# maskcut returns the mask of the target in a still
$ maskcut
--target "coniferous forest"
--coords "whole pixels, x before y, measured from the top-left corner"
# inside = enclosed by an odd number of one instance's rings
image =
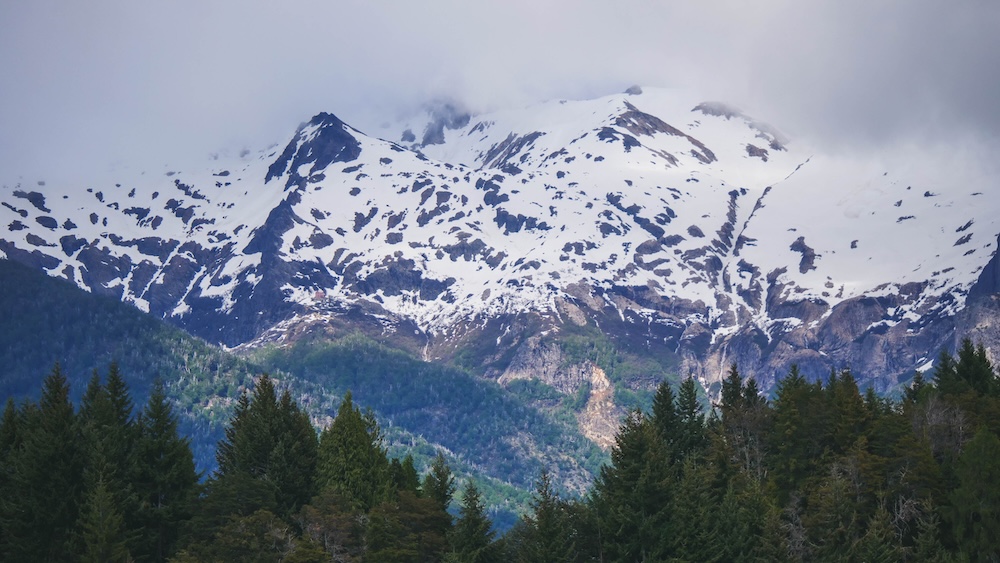
[[[997,561],[1000,552],[1000,382],[983,348],[965,339],[956,356],[943,352],[927,379],[918,373],[903,397],[894,401],[860,389],[850,371],[832,372],[826,381],[809,382],[794,367],[779,383],[771,399],[763,398],[753,379],[743,380],[734,365],[724,382],[719,401],[706,410],[690,378],[676,388],[661,383],[649,412],[633,411],[622,422],[610,459],[583,498],[569,498],[543,469],[526,513],[501,537],[493,527],[474,480],[458,482],[442,454],[419,472],[412,457],[389,458],[378,421],[346,395],[331,423],[319,432],[289,393],[264,374],[241,397],[216,450],[217,470],[208,476],[198,475],[188,439],[178,433],[178,419],[158,382],[145,405],[135,405],[117,364],[112,364],[103,378],[95,372],[76,406],[71,400],[69,384],[58,364],[46,378],[38,402],[7,403],[0,426],[0,561],[317,561],[399,562],[738,561]]]

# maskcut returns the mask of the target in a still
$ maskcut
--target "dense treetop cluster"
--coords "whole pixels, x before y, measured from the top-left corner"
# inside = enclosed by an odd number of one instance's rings
[[[779,384],[771,400],[761,397],[754,379],[743,380],[734,365],[723,384],[720,400],[706,412],[691,378],[676,389],[661,383],[649,412],[633,411],[623,421],[610,456],[585,498],[565,498],[546,470],[539,475],[529,509],[511,529],[498,538],[475,483],[468,479],[456,500],[457,482],[442,454],[421,475],[411,457],[389,459],[375,415],[356,406],[348,393],[331,424],[317,434],[305,412],[265,374],[249,394],[243,393],[216,452],[219,470],[200,483],[187,440],[178,435],[176,418],[157,383],[146,406],[137,414],[117,366],[112,365],[103,384],[95,373],[77,410],[69,400],[69,387],[58,365],[47,379],[39,402],[8,403],[0,424],[0,559],[14,561],[355,561],[359,562],[810,561],[996,561],[1000,553],[1000,382],[983,349],[965,340],[956,357],[942,353],[929,380],[918,374],[899,402],[860,391],[850,370],[831,373],[827,381],[809,382],[794,368]]]

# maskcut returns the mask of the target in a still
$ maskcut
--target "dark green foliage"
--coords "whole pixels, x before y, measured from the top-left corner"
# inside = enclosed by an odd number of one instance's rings
[[[720,492],[715,485],[717,476],[713,466],[698,462],[694,456],[684,460],[680,478],[676,486],[676,494],[668,522],[668,529],[672,531],[670,542],[671,553],[680,559],[694,561],[711,561],[718,558],[720,541],[717,528],[719,517]]]
[[[958,461],[955,472],[958,479],[958,486],[950,495],[951,504],[946,513],[948,522],[950,522],[956,543],[967,553],[976,555],[975,560],[997,560],[1000,556],[1000,509],[1000,440],[991,432],[981,428],[968,443]]]
[[[893,563],[901,560],[903,553],[893,528],[890,514],[885,508],[880,506],[869,521],[862,536],[852,547],[850,551],[854,559],[868,563]]]
[[[553,471],[581,483],[589,481],[607,457],[603,452],[580,434],[574,418],[556,419],[529,405],[531,400],[508,392],[496,384],[461,370],[420,361],[402,352],[390,349],[360,335],[350,335],[331,342],[300,342],[286,349],[267,349],[258,354],[257,359],[272,370],[280,370],[339,393],[352,392],[355,400],[370,407],[384,419],[392,420],[393,431],[405,431],[425,436],[460,457],[474,462],[484,474],[528,490],[540,467],[538,457],[557,460]],[[525,434],[532,436],[540,451],[528,457],[514,444]],[[549,392],[536,385],[525,385],[525,392]]]
[[[494,542],[495,533],[492,529],[492,523],[485,512],[478,489],[473,481],[469,479],[462,491],[462,498],[459,510],[459,516],[449,536],[450,551],[446,560],[450,563],[498,563],[502,561],[498,546]]]
[[[139,439],[136,449],[138,463],[135,491],[139,501],[139,510],[136,516],[140,534],[137,552],[153,561],[163,561],[170,552],[177,539],[180,523],[190,517],[188,506],[195,492],[198,479],[188,438],[179,437],[177,420],[167,399],[161,381],[156,381],[148,401],[138,421]]]
[[[70,560],[69,554],[76,552],[72,532],[77,519],[82,495],[82,480],[85,456],[81,449],[81,437],[73,407],[69,399],[69,387],[60,367],[56,365],[52,372],[44,381],[42,395],[37,407],[26,408],[23,421],[23,437],[20,446],[12,451],[8,459],[11,475],[0,501],[0,523],[4,531],[3,559],[25,561],[59,561]]]
[[[676,492],[674,474],[665,441],[652,422],[638,412],[633,412],[623,421],[611,453],[611,463],[603,468],[599,477],[595,482],[592,502],[604,541],[606,556],[613,561],[653,560],[667,553],[663,533],[673,506],[673,496]]]
[[[392,497],[393,482],[380,428],[371,410],[363,414],[353,403],[351,393],[346,394],[332,423],[320,436],[318,454],[317,486],[320,490],[328,488],[340,494],[360,510],[367,511]]]
[[[447,548],[446,532],[450,524],[450,516],[440,508],[438,502],[429,498],[421,498],[408,491],[401,491],[396,500],[383,502],[369,512],[369,521],[366,536],[366,553],[363,560],[382,563],[425,562],[440,561]]]
[[[408,454],[401,463],[397,458],[392,458],[390,470],[393,484],[396,490],[401,491],[405,490],[418,494],[420,487],[420,480],[415,468],[413,456]]]
[[[956,376],[964,382],[979,395],[997,394],[997,381],[993,371],[993,367],[988,359],[985,349],[982,345],[974,346],[970,338],[964,338],[958,351],[958,363],[956,367]]]
[[[241,397],[224,440],[220,443],[217,455],[219,467],[217,474],[219,478],[240,474],[271,483],[275,488],[278,515],[286,516],[294,513],[312,497],[316,469],[318,440],[307,415],[300,410],[286,390],[278,400],[272,379],[266,374],[257,379],[252,398]]]
[[[547,472],[543,472],[536,483],[536,488],[531,505],[532,513],[524,517],[522,528],[516,532],[520,535],[516,551],[517,561],[523,563],[566,563],[576,560],[576,548],[574,540],[574,533],[570,525],[568,506],[553,489],[550,476]]]
[[[87,563],[124,563],[132,559],[127,546],[127,533],[124,517],[113,493],[108,488],[103,479],[99,479],[93,487],[85,500],[79,526],[82,543],[81,561]]]
[[[659,385],[652,404],[652,416],[651,421],[664,443],[671,446],[671,450],[675,449],[673,445],[680,433],[680,426],[676,406],[675,396],[670,386],[666,381],[662,381]]]
[[[676,408],[678,429],[677,436],[674,443],[673,452],[675,456],[683,457],[700,452],[707,444],[707,438],[705,428],[705,414],[697,393],[698,385],[691,376],[682,383],[678,394]]]
[[[303,507],[297,519],[303,535],[311,544],[319,547],[336,561],[354,561],[359,559],[363,551],[363,539],[364,531],[361,514],[355,510],[353,503],[332,489],[328,488],[323,490],[307,505]]]
[[[443,453],[439,452],[432,463],[430,471],[425,477],[422,491],[424,496],[433,500],[438,503],[443,510],[448,510],[456,488],[454,477],[444,457]]]

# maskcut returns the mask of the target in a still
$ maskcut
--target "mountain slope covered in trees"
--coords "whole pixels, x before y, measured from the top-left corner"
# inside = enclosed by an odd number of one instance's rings
[[[539,473],[528,509],[504,536],[496,536],[474,480],[458,481],[441,453],[421,476],[410,456],[390,457],[375,414],[361,410],[348,392],[334,417],[319,434],[287,390],[281,392],[267,375],[257,379],[251,391],[242,393],[216,450],[218,470],[199,486],[191,452],[159,384],[155,385],[147,404],[138,415],[117,366],[89,381],[78,410],[69,400],[69,385],[57,366],[45,380],[40,400],[17,405],[9,399],[0,422],[0,557],[12,560],[89,561],[350,561],[371,562],[804,561],[992,561],[1000,557],[996,538],[1000,531],[1000,381],[983,348],[965,339],[956,358],[943,351],[932,378],[917,377],[901,401],[888,400],[860,390],[851,371],[832,372],[827,382],[810,383],[794,368],[780,382],[773,401],[762,397],[753,377],[744,382],[734,365],[724,382],[721,401],[707,412],[698,399],[695,380],[688,378],[676,390],[665,381],[659,387],[649,412],[633,411],[619,428],[611,457],[582,499],[557,492],[546,469]]]
[[[248,359],[213,346],[115,300],[90,294],[12,261],[0,260],[0,351],[0,398],[35,399],[40,391],[42,378],[57,362],[70,383],[74,402],[79,402],[92,373],[105,371],[113,361],[141,404],[148,398],[153,380],[160,377],[166,394],[177,412],[181,433],[190,439],[198,469],[209,472],[215,469],[214,447],[240,395],[262,372],[269,371],[302,405],[317,428],[330,421],[342,396],[351,389],[384,423],[388,449],[395,455],[413,454],[418,467],[426,467],[443,446],[457,474],[478,476],[484,501],[503,526],[511,525],[515,511],[527,501],[527,492],[539,468],[551,464],[561,486],[582,492],[607,455],[578,433],[573,422],[537,408],[528,399],[457,369],[426,363],[352,333],[333,341],[304,342],[291,350],[265,349]]]

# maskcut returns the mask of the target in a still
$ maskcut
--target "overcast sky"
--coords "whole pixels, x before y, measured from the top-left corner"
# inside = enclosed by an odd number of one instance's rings
[[[431,98],[449,96],[477,110],[556,98],[584,98],[620,91],[632,84],[688,87],[739,107],[796,138],[831,151],[868,152],[908,147],[971,152],[995,162],[1000,145],[1000,3],[995,0],[835,0],[827,1],[507,0],[501,3],[470,0],[330,0],[276,2],[184,0],[166,2],[35,0],[0,2],[0,178],[73,178],[121,161],[176,162],[224,148],[279,141],[317,111],[330,111],[363,129],[373,129],[381,118]]]

